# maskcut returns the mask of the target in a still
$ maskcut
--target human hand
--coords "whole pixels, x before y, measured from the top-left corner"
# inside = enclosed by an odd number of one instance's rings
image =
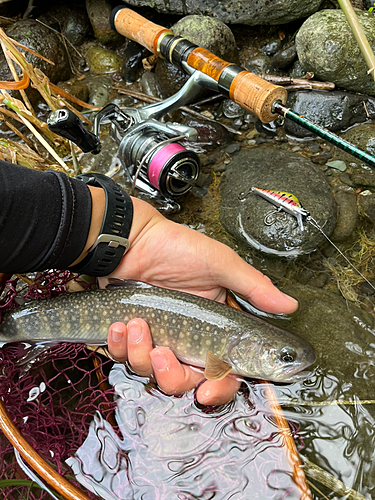
[[[277,289],[266,276],[245,262],[237,253],[227,246],[194,230],[168,220],[146,202],[133,197],[134,213],[133,224],[129,238],[131,247],[110,277],[144,281],[157,286],[179,290],[222,302],[226,300],[226,289],[231,289],[245,297],[258,308],[266,312],[287,314],[296,311],[298,304],[296,300]],[[100,286],[107,285],[107,278],[99,278]]]
[[[227,288],[240,293],[258,308],[267,312],[288,314],[296,310],[298,305],[297,301],[278,290],[267,277],[248,264],[227,246],[198,232],[166,219],[150,205],[138,199],[133,199],[134,209],[134,219],[130,237],[130,248],[111,277],[144,281],[157,286],[179,290],[222,302],[225,302]],[[127,329],[122,323],[116,323],[110,327],[108,340],[109,350],[112,356],[121,361],[128,359],[134,371],[143,375],[154,374],[159,387],[168,394],[180,394],[198,385],[204,375],[179,362],[167,347],[158,347],[154,350],[148,326],[144,321],[138,319],[130,322]],[[206,405],[219,405],[233,398],[241,383],[232,375],[228,375],[225,379],[218,381],[205,381],[197,390],[197,401]],[[134,342],[135,332],[142,330],[142,337]],[[108,278],[100,278],[100,286],[105,286]],[[114,332],[121,334],[120,341],[116,342]],[[160,369],[162,360],[165,368]]]
[[[158,347],[154,348],[149,328],[146,322],[141,319],[132,319],[127,325],[119,322],[112,324],[109,329],[108,342],[108,347],[111,354],[117,361],[122,362],[128,361],[132,369],[139,375],[148,377],[153,374],[159,388],[167,394],[178,396],[194,388],[204,380],[203,370],[194,369],[179,362],[170,349],[166,347]],[[221,405],[231,400],[239,389],[240,383],[234,375],[228,375],[225,379],[218,381],[204,381],[198,388],[196,394],[197,401],[203,405]]]

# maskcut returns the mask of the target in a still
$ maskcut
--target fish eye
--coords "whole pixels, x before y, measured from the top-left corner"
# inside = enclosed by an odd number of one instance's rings
[[[283,347],[279,352],[279,359],[284,362],[286,363],[290,363],[294,361],[295,360],[297,356],[296,352],[293,348],[289,347]]]

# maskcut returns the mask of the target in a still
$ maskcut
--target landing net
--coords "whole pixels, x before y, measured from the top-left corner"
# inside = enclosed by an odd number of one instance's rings
[[[112,397],[113,391],[107,382],[110,369],[113,365],[113,361],[96,351],[91,350],[84,345],[63,343],[47,348],[32,348],[23,344],[8,344],[0,349],[0,397],[12,420],[24,437],[41,457],[54,467],[56,471],[77,486],[65,461],[69,457],[81,446],[87,435],[89,424],[97,411],[115,427],[115,423],[111,417],[115,404]],[[29,499],[33,500],[50,499],[48,493],[31,482],[16,461],[13,447],[0,431],[0,498],[7,500]],[[61,273],[42,273],[28,284],[22,283],[17,279],[6,282],[0,305],[0,312],[16,307],[16,297],[35,297],[42,298],[66,292],[72,276],[68,271]],[[90,498],[97,498],[96,496],[85,491]]]

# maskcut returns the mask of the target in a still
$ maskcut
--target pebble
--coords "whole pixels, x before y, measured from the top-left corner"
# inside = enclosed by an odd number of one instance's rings
[[[239,151],[240,149],[240,145],[236,143],[234,143],[229,145],[225,148],[225,152],[229,154],[233,154]]]

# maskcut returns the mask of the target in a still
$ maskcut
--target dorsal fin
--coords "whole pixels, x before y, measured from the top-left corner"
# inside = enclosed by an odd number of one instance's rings
[[[219,380],[223,379],[226,375],[232,371],[232,367],[227,363],[214,354],[210,351],[208,351],[206,359],[206,363],[205,368],[204,375],[207,380]]]
[[[106,287],[106,289],[112,289],[120,287],[135,288],[144,289],[153,287],[152,285],[144,282],[133,280],[124,279],[112,278],[108,278],[108,283]]]

